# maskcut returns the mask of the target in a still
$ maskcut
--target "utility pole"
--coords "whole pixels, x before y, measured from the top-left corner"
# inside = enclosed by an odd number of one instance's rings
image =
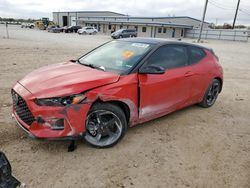
[[[232,29],[234,29],[237,16],[240,2],[240,0],[238,0],[238,1],[237,5],[234,19]]]
[[[203,27],[204,22],[205,18],[205,16],[207,8],[208,0],[205,0],[205,4],[203,14],[202,20],[200,28],[199,36],[197,42],[199,42],[201,38]]]

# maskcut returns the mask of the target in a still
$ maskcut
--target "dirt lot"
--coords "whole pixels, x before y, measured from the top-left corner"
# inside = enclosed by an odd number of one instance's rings
[[[4,39],[5,33],[4,26],[0,25],[0,110],[0,149],[6,153],[12,165],[14,175],[29,187],[47,187],[170,187],[250,187],[250,62],[249,58],[250,52],[250,43],[218,41],[209,41],[203,45],[212,47],[218,55],[224,68],[225,77],[224,88],[216,104],[211,109],[204,109],[197,106],[193,106],[161,118],[130,129],[122,141],[114,147],[109,149],[95,149],[83,142],[79,141],[77,150],[71,154],[67,152],[68,142],[51,142],[29,139],[22,130],[16,127],[14,122],[11,118],[11,104],[10,89],[15,82],[29,72],[39,67],[68,60],[77,57],[103,42],[110,40],[109,36],[98,35],[94,36],[79,36],[75,34],[56,34],[43,31],[33,30],[10,26],[10,39]]]

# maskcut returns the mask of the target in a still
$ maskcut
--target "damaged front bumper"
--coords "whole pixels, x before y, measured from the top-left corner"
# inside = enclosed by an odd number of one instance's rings
[[[85,132],[85,120],[88,112],[90,108],[91,104],[87,103],[63,106],[41,106],[37,105],[34,101],[35,97],[26,89],[21,85],[17,83],[13,89],[13,91],[17,97],[13,97],[13,109],[12,116],[16,121],[18,126],[22,128],[29,136],[33,138],[55,140],[71,140],[76,139],[83,136]]]

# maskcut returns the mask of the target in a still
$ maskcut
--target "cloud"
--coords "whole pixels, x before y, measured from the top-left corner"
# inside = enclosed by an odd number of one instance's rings
[[[107,10],[135,16],[188,16],[200,19],[202,16],[204,1],[198,0],[177,0],[173,1],[161,0],[153,1],[155,0],[131,0],[127,2],[123,0],[107,0],[103,1],[97,0],[73,0],[69,1],[65,0],[36,0],[38,1],[30,0],[0,0],[0,17],[29,18],[35,18],[48,17],[52,18],[52,11],[71,11],[82,10],[80,11],[89,10]],[[211,0],[208,6],[206,17],[206,21],[222,23],[226,22],[231,23],[233,19],[237,0],[229,0],[225,1],[221,0]],[[242,0],[240,8],[244,8],[244,12],[247,12],[247,13],[239,12],[237,20],[237,23],[246,23],[250,24],[250,6],[250,2],[246,0]],[[249,11],[249,16],[247,14]],[[217,6],[213,5],[216,4]]]

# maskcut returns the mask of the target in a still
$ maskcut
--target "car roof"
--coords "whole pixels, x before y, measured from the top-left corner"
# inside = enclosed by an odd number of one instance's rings
[[[170,44],[187,45],[201,48],[209,50],[211,50],[211,49],[206,47],[195,44],[179,41],[178,39],[171,39],[155,38],[148,38],[144,37],[142,38],[139,37],[135,38],[129,38],[117,39],[121,41],[133,42],[142,43],[158,45]]]

